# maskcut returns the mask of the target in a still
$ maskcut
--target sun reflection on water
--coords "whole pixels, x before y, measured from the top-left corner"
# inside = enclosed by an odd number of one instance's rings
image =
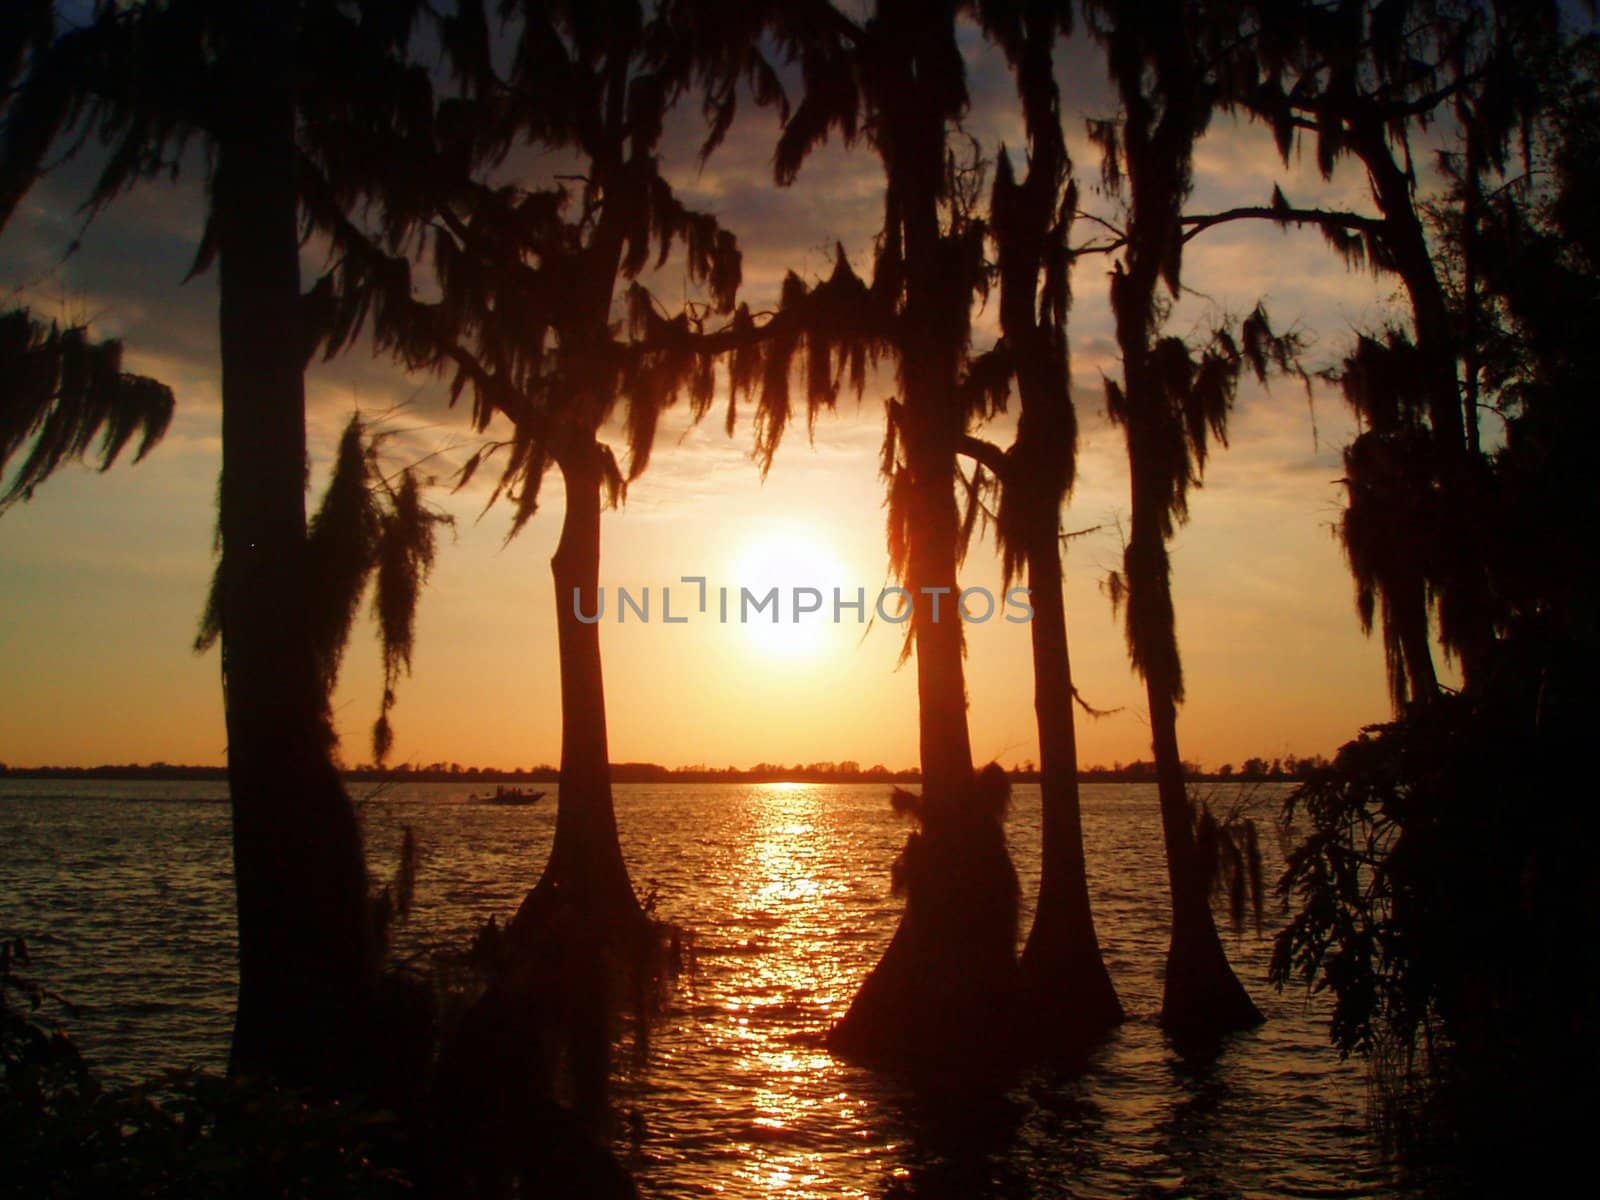
[[[846,1089],[817,1087],[818,1080],[839,1076],[842,1070],[823,1047],[813,1025],[836,1006],[832,992],[846,971],[839,952],[839,900],[848,890],[825,853],[826,800],[814,786],[798,783],[768,784],[750,793],[750,836],[736,869],[744,883],[737,920],[769,931],[769,939],[783,947],[782,954],[763,954],[751,964],[729,1001],[739,1009],[741,1023],[755,1013],[761,1030],[741,1047],[741,1069],[758,1082],[749,1095],[749,1121],[739,1140],[739,1177],[748,1184],[774,1195],[862,1194],[839,1191],[838,1179],[830,1179],[819,1133],[850,1121],[858,1100]]]
[[[813,1197],[1061,1197],[1079,1195],[1394,1195],[1362,1129],[1363,1076],[1330,1055],[1321,1016],[1298,997],[1256,992],[1272,1019],[1199,1074],[1174,1058],[1154,1022],[1166,936],[1165,873],[1152,789],[1111,785],[1085,789],[1085,819],[1093,893],[1108,963],[1133,1017],[1082,1076],[1031,1080],[988,1107],[965,1098],[954,1118],[925,1109],[892,1081],[831,1059],[822,1040],[891,938],[902,904],[889,893],[888,867],[906,835],[880,787],[791,784],[782,786],[618,787],[618,829],[637,882],[659,892],[659,910],[692,934],[692,967],[673,988],[644,1058],[618,1051],[616,1145],[646,1196]],[[53,981],[84,1002],[83,1044],[134,1078],[203,1053],[224,1061],[233,994],[226,804],[138,804],[119,799],[7,800],[0,788],[0,836],[15,889],[0,887],[0,926],[38,920],[15,896],[48,906],[61,940],[39,943]],[[373,861],[393,861],[405,829],[415,827],[424,852],[416,908],[402,934],[404,954],[454,947],[489,916],[514,908],[546,855],[555,811],[457,804],[466,787],[384,796],[365,811]],[[1038,886],[1037,789],[1024,788],[1009,829],[1026,905]],[[1246,978],[1260,982],[1272,944],[1268,935],[1229,940]],[[172,896],[149,902],[149,862],[159,858]],[[141,958],[126,955],[131,919],[140,935]]]

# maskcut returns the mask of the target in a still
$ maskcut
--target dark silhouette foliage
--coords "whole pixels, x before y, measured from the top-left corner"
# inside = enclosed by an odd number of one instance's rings
[[[106,472],[137,437],[133,461],[140,462],[165,435],[175,409],[172,390],[156,380],[123,371],[121,341],[93,341],[86,326],[43,325],[24,307],[0,313],[0,484],[0,514],[17,502],[29,500],[37,488],[66,462],[95,459],[98,470]],[[9,483],[4,477],[14,467]]]
[[[1470,482],[1436,471],[1427,455],[1384,464],[1395,481],[1443,507],[1488,497],[1472,542],[1473,560],[1491,583],[1499,613],[1483,661],[1460,692],[1406,707],[1395,721],[1368,730],[1296,791],[1285,810],[1304,833],[1280,885],[1295,913],[1277,943],[1272,972],[1280,987],[1296,982],[1333,996],[1332,1039],[1342,1052],[1366,1055],[1377,1083],[1375,1117],[1407,1163],[1427,1180],[1460,1190],[1524,1187],[1569,1170],[1588,1133],[1565,1099],[1600,1067],[1593,874],[1594,812],[1581,793],[1594,714],[1593,679],[1600,657],[1591,535],[1597,498],[1584,453],[1596,433],[1592,396],[1600,371],[1590,335],[1597,297],[1592,212],[1597,73],[1593,43],[1583,39],[1547,58],[1530,152],[1548,171],[1488,198],[1457,184],[1440,204],[1440,259],[1458,316],[1473,312],[1471,354],[1481,369],[1481,398],[1506,418],[1506,436]],[[1411,393],[1396,387],[1387,398],[1369,386],[1377,433]],[[1431,527],[1398,505],[1392,516],[1415,523],[1398,536],[1416,537]]]
[[[1278,986],[1302,985],[1332,997],[1331,1039],[1342,1053],[1366,1056],[1377,1084],[1372,1115],[1404,1161],[1425,1176],[1510,1186],[1529,1169],[1537,1179],[1569,1159],[1582,1139],[1565,1099],[1600,1067],[1595,1000],[1600,964],[1591,934],[1597,919],[1589,849],[1597,833],[1591,808],[1567,800],[1571,777],[1563,769],[1580,749],[1570,691],[1536,715],[1537,674],[1520,669],[1512,686],[1503,663],[1498,696],[1447,696],[1353,741],[1291,797],[1285,813],[1306,834],[1291,854],[1280,887],[1295,913],[1277,940],[1271,973]]]
[[[398,1196],[414,1194],[414,1179],[400,1140],[395,1116],[377,1109],[317,1099],[295,1091],[232,1081],[198,1072],[175,1072],[135,1086],[104,1083],[86,1063],[65,1026],[73,1007],[31,976],[27,942],[19,938],[0,941],[0,1142],[8,1150],[0,1169],[0,1196],[136,1194],[153,1197],[239,1196]]]
[[[371,613],[379,638],[384,673],[380,714],[373,727],[371,744],[374,763],[383,764],[393,743],[389,719],[400,678],[410,670],[417,605],[436,558],[438,530],[454,520],[422,501],[424,480],[413,466],[386,476],[381,456],[385,434],[369,433],[360,416],[353,416],[344,430],[322,503],[309,522],[306,543],[310,594],[306,601],[312,640],[322,684],[328,738],[333,739],[330,706],[344,654],[364,596],[371,590]],[[209,650],[221,635],[220,569],[213,582],[194,645],[197,652]]]

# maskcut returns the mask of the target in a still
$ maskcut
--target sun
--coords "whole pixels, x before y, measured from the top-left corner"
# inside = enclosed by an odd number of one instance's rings
[[[812,656],[823,650],[836,626],[832,607],[835,587],[853,597],[855,589],[848,586],[836,557],[816,534],[801,527],[787,526],[762,532],[747,543],[735,562],[732,576],[727,582],[729,598],[728,618],[747,644],[767,654],[793,658]],[[747,590],[753,597],[741,624],[741,590]],[[758,612],[753,606],[766,598],[776,588],[776,612],[769,602]]]

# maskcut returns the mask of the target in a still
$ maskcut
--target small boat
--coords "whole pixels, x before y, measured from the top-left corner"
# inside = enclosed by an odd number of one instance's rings
[[[499,786],[492,795],[474,795],[469,797],[469,802],[513,806],[523,806],[535,804],[546,794],[542,791],[527,791]]]

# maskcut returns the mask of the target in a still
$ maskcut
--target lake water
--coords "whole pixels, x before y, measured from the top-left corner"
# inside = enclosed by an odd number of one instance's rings
[[[999,1102],[936,1116],[876,1076],[832,1060],[820,1040],[887,943],[900,913],[887,874],[905,834],[880,785],[677,785],[619,786],[616,804],[624,849],[640,893],[655,890],[658,913],[695,932],[699,968],[677,986],[646,1065],[619,1084],[617,1106],[638,1113],[618,1147],[647,1196],[1187,1197],[1383,1195],[1394,1190],[1364,1126],[1365,1074],[1327,1047],[1323,1011],[1299,994],[1277,996],[1264,982],[1272,935],[1283,915],[1269,902],[1265,936],[1226,937],[1234,964],[1270,1020],[1260,1029],[1232,1038],[1215,1062],[1188,1065],[1171,1050],[1155,1022],[1166,937],[1165,877],[1153,787],[1088,784],[1083,798],[1093,897],[1108,964],[1131,1017],[1077,1077],[1034,1076]],[[235,985],[228,815],[225,784],[0,781],[0,934],[28,936],[37,975],[81,1008],[71,1027],[90,1060],[122,1079],[175,1066],[223,1068]],[[506,917],[539,874],[553,834],[554,796],[528,809],[463,804],[472,785],[418,785],[381,790],[355,784],[375,876],[391,874],[403,828],[414,828],[421,854],[415,908],[398,949],[414,955],[459,939],[491,915]],[[1015,795],[1008,831],[1027,906],[1038,884],[1038,789],[1024,784]],[[1256,793],[1270,878],[1280,870],[1272,823],[1283,788],[1267,786]]]

